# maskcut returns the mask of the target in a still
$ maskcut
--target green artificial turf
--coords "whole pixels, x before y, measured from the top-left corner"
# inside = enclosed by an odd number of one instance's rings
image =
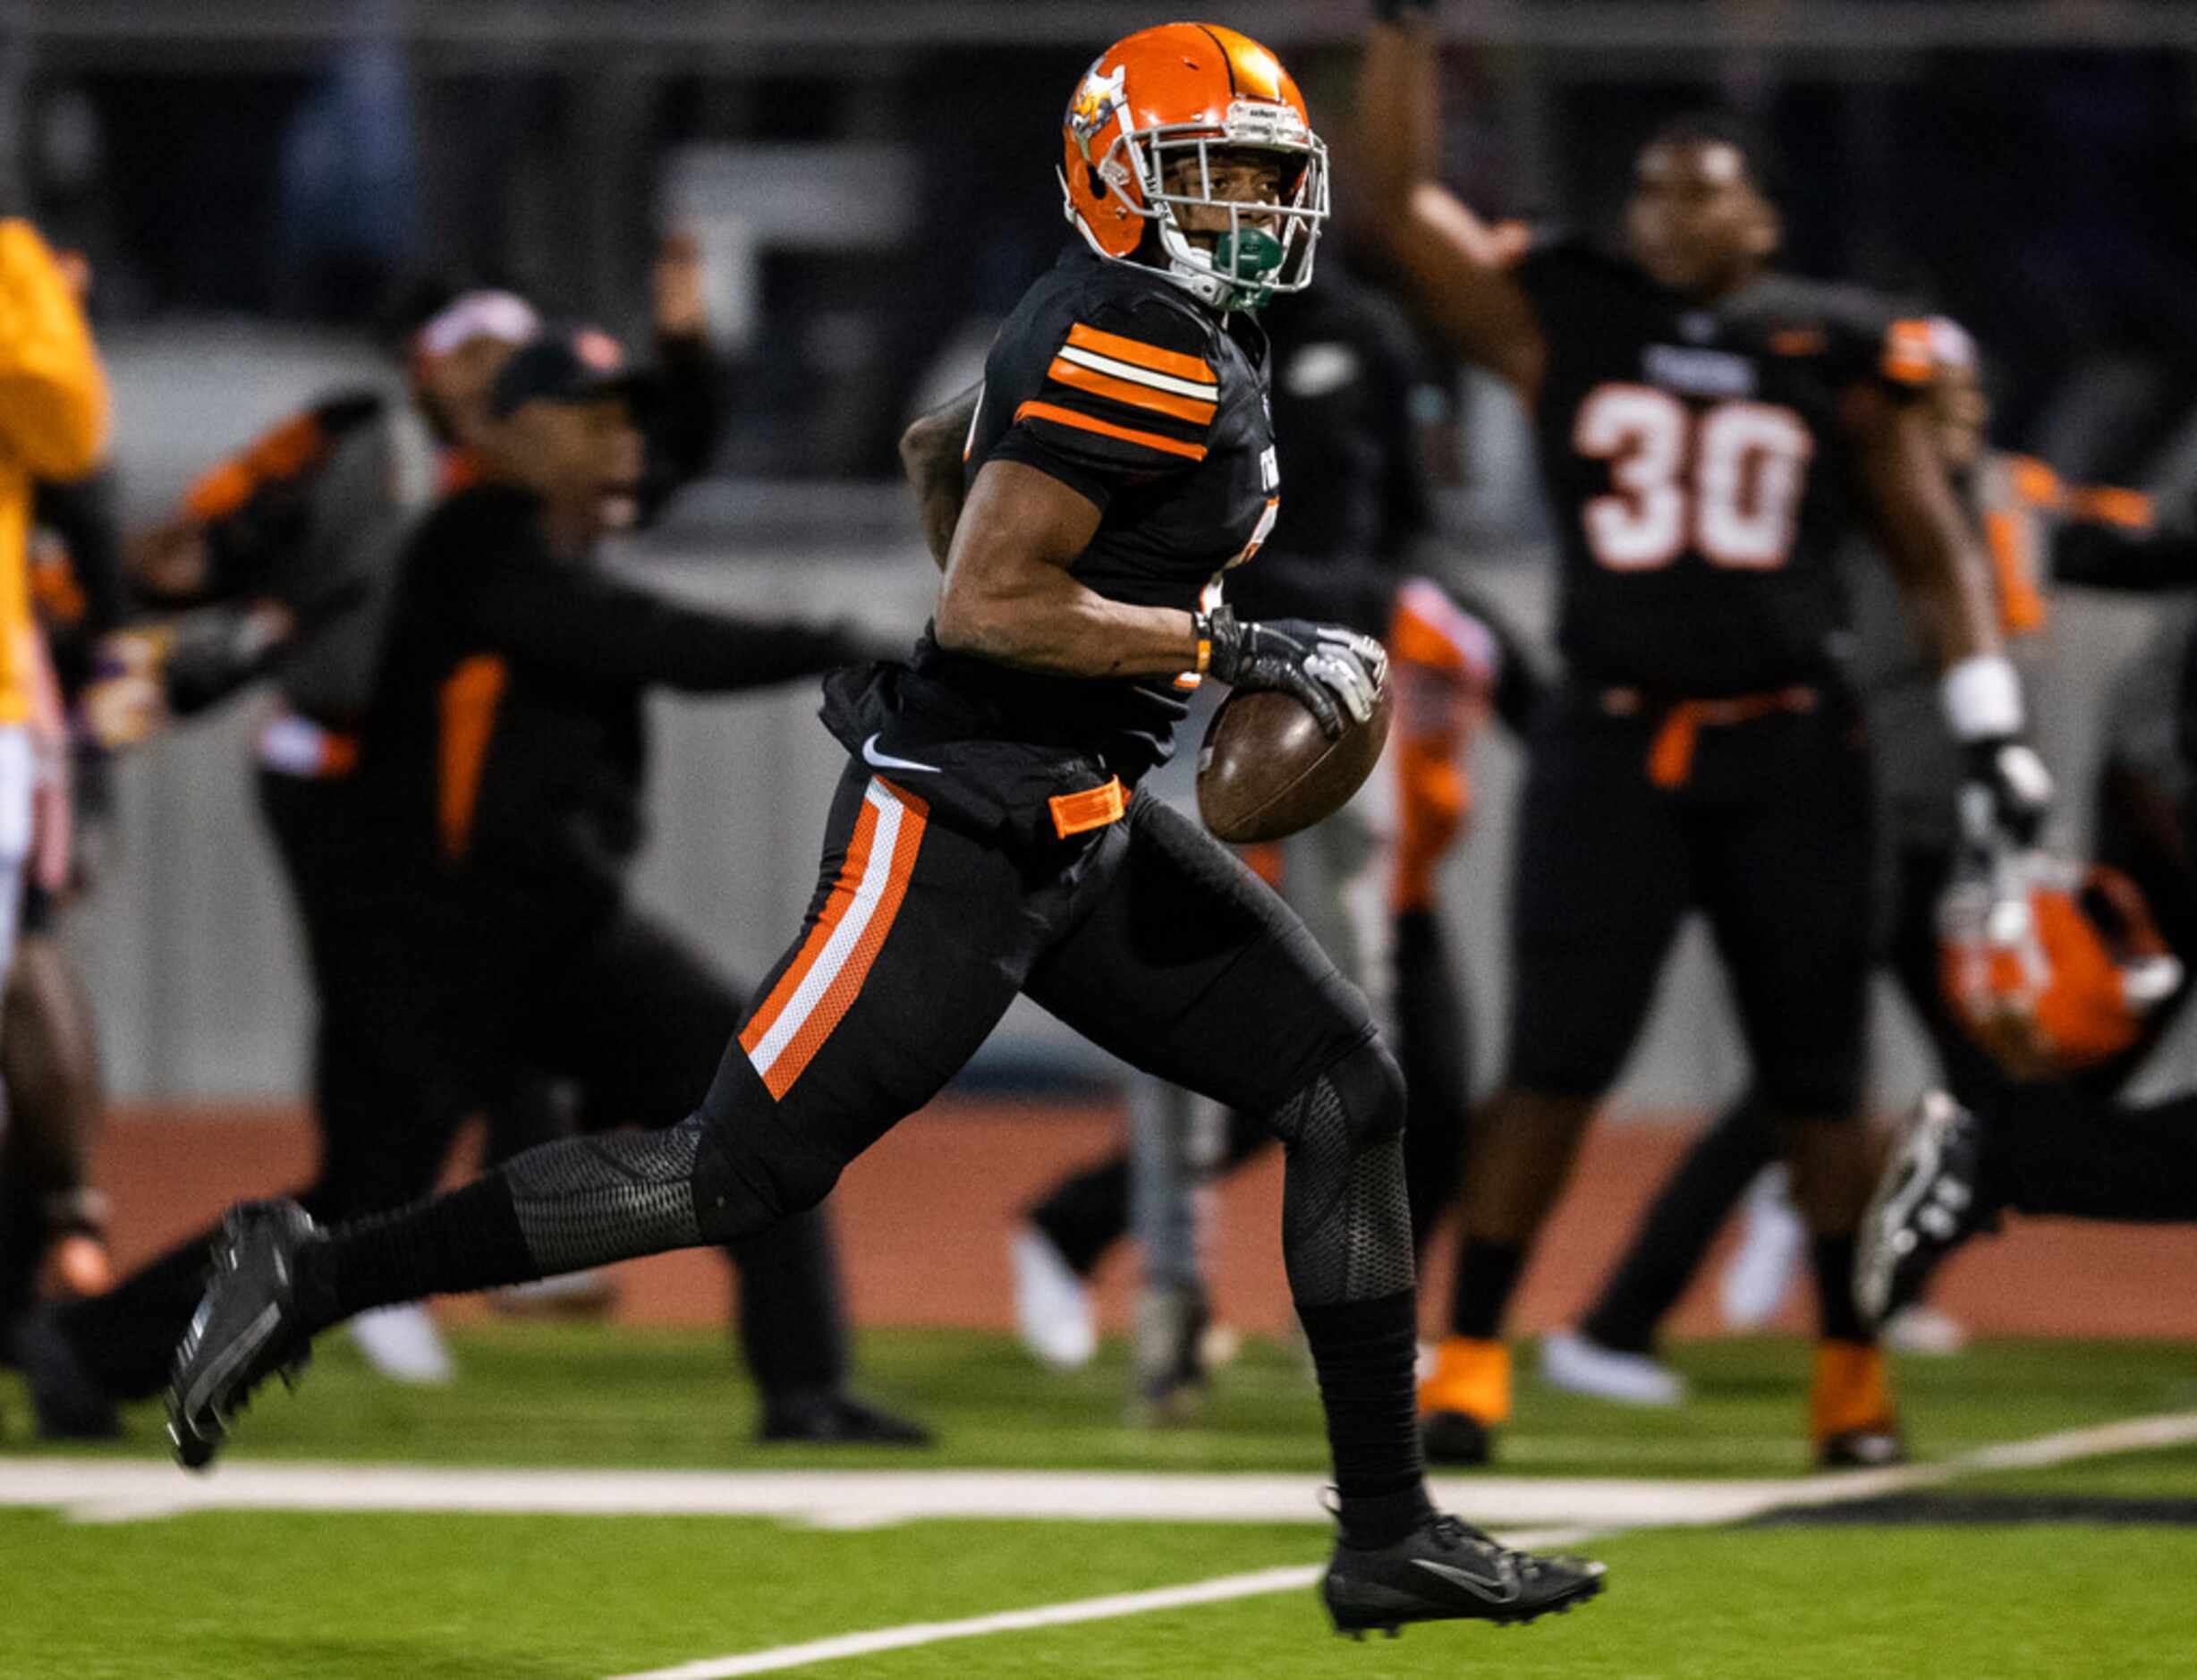
[[[0,1678],[84,1676],[598,1676],[877,1629],[1160,1587],[1323,1557],[1318,1526],[934,1521],[869,1532],[823,1532],[754,1519],[210,1511],[137,1523],[76,1523],[47,1511],[0,1510]],[[1590,1542],[1614,1571],[1605,1600],[1532,1629],[1432,1628],[1353,1645],[1328,1634],[1309,1591],[863,1656],[794,1672],[825,1679],[943,1676],[1504,1676],[1506,1680],[1960,1676],[2049,1680],[2197,1674],[2197,1618],[2179,1584],[2197,1577],[2197,1529],[1972,1525],[1641,1531]],[[463,1380],[445,1390],[399,1389],[373,1379],[342,1337],[330,1339],[298,1396],[267,1393],[242,1422],[237,1457],[582,1467],[954,1467],[1307,1471],[1323,1467],[1317,1404],[1292,1353],[1260,1344],[1218,1379],[1205,1426],[1153,1434],[1120,1421],[1127,1376],[1118,1346],[1074,1377],[1036,1370],[1004,1336],[886,1331],[862,1338],[862,1387],[939,1429],[931,1452],[765,1450],[750,1442],[754,1399],[716,1336],[499,1324],[454,1336]],[[1502,1468],[1517,1473],[1704,1479],[1799,1472],[1807,1347],[1769,1338],[1678,1348],[1694,1397],[1675,1413],[1628,1412],[1523,1384]],[[1955,1361],[1904,1361],[1900,1375],[1915,1446],[1930,1457],[2148,1413],[2197,1409],[2197,1358],[2186,1345],[1986,1343]],[[2197,1497],[2197,1448],[1961,1479],[1964,1490]],[[160,1451],[157,1408],[132,1408],[128,1440],[83,1453],[142,1458]],[[0,1379],[5,1454],[54,1451],[28,1439],[21,1394]]]
[[[752,1440],[756,1401],[722,1338],[700,1333],[615,1331],[598,1327],[493,1325],[452,1337],[462,1379],[445,1389],[403,1388],[374,1378],[344,1336],[326,1337],[296,1396],[271,1386],[238,1426],[239,1457],[390,1460],[438,1464],[735,1468],[908,1464],[947,1468],[1319,1471],[1327,1462],[1316,1397],[1295,1354],[1259,1340],[1217,1378],[1201,1428],[1154,1431],[1124,1422],[1128,1376],[1123,1348],[1109,1343],[1090,1369],[1068,1376],[1038,1369],[1007,1336],[959,1331],[878,1330],[861,1338],[858,1384],[866,1394],[924,1419],[940,1437],[933,1450],[759,1448]],[[1797,1339],[1754,1338],[1699,1342],[1674,1350],[1693,1388],[1689,1404],[1673,1411],[1634,1411],[1544,1388],[1532,1376],[1531,1349],[1523,1350],[1516,1418],[1501,1440],[1505,1472],[1559,1475],[1760,1476],[1805,1469],[1804,1413],[1810,1350]],[[1898,1373],[1913,1445],[1920,1455],[1940,1458],[1988,1444],[2155,1412],[2197,1408],[2197,1353],[2183,1344],[1981,1343],[1955,1360],[1903,1359]],[[157,1405],[131,1408],[126,1441],[89,1450],[143,1455],[163,1450]],[[0,1372],[0,1445],[30,1451],[26,1407]]]
[[[90,1529],[19,1511],[0,1514],[0,1564],[8,1571],[0,1674],[46,1676],[447,1676],[454,1680],[577,1680],[915,1622],[934,1622],[1319,1559],[1323,1547],[1312,1530],[1181,1525],[937,1523],[873,1532],[823,1534],[746,1520],[201,1514],[164,1522]],[[802,1670],[823,1680],[978,1676],[1378,1677],[1499,1673],[1508,1680],[1674,1680],[1676,1676],[1845,1680],[1856,1676],[2055,1680],[2185,1675],[2197,1659],[2197,1616],[2163,1586],[2197,1573],[2197,1532],[2179,1529],[1964,1528],[1667,1532],[1616,1537],[1593,1547],[1613,1571],[1604,1599],[1524,1630],[1447,1625],[1353,1645],[1330,1635],[1309,1590],[849,1659]]]

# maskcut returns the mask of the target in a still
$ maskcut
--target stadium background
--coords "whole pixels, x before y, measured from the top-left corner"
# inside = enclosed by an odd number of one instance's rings
[[[625,556],[671,587],[725,602],[917,626],[933,590],[892,447],[905,416],[968,378],[998,315],[1064,239],[1050,175],[1058,99],[1096,43],[1143,15],[1119,4],[538,4],[326,0],[305,5],[116,0],[96,8],[23,5],[0,71],[0,181],[97,268],[96,320],[118,391],[117,455],[132,517],[157,515],[210,456],[350,376],[375,376],[388,300],[423,270],[474,273],[644,338],[648,262],[665,229],[692,231],[707,252],[714,329],[737,370],[718,470]],[[1720,98],[1756,114],[1786,155],[1794,266],[1927,295],[1972,327],[1987,350],[1998,445],[2037,452],[2070,476],[2167,490],[2197,482],[2193,210],[2197,19],[2173,4],[1547,4],[1456,9],[1472,44],[1449,56],[1450,174],[1489,209],[1578,225],[1607,218],[1633,136],[1664,114]],[[127,1256],[140,1182],[162,1237],[201,1210],[135,1138],[187,1115],[293,1112],[310,1022],[293,922],[248,792],[256,706],[247,700],[122,766],[120,863],[71,931],[103,1011],[107,1070],[125,1119],[105,1150]],[[759,972],[810,891],[813,833],[839,760],[801,687],[737,703],[657,700],[653,835],[640,890],[737,972]],[[1611,1113],[1654,1135],[1606,1140],[1586,1175],[1565,1278],[1539,1268],[1529,1323],[1576,1301],[1615,1230],[1616,1197],[1745,1076],[1720,980],[1699,929],[1690,932]],[[1491,383],[1446,375],[1443,562],[1540,627],[1551,571],[1519,412]],[[1094,1141],[1046,1116],[1104,1115],[1117,1069],[1032,1007],[1018,1005],[962,1089],[1042,1100],[995,1136],[1031,1184]],[[2076,844],[2107,678],[2156,620],[2157,607],[2070,595],[2058,603],[2035,700]],[[1518,755],[1498,733],[1477,749],[1477,827],[1444,885],[1474,990],[1482,1082],[1495,1067],[1506,991],[1500,924]],[[1355,7],[1272,4],[1245,21],[1288,53],[1341,151]],[[1879,1005],[1875,1090],[1889,1112],[1930,1078],[1931,1061],[1887,988]],[[1005,1296],[978,1286],[952,1307],[865,1288],[864,1220],[849,1223],[857,1301],[898,1318],[999,1317]],[[2168,1043],[2138,1090],[2173,1088],[2197,1070],[2197,1034]],[[1264,1231],[1256,1179],[1228,1230]],[[200,1131],[182,1151],[207,1165],[234,1159]]]
[[[190,475],[306,398],[386,365],[382,304],[408,273],[464,268],[643,338],[650,252],[674,225],[702,240],[734,405],[717,468],[625,562],[700,598],[915,628],[935,589],[892,449],[906,416],[964,378],[997,315],[1065,239],[1050,173],[1062,97],[1099,45],[1174,8],[1077,0],[0,0],[0,197],[92,259],[129,516],[165,513]],[[964,1470],[1110,1472],[1285,1471],[1288,1515],[1233,1523],[942,1521],[875,1532],[877,1490],[818,1495],[811,1527],[710,1515],[680,1489],[573,1495],[590,1516],[467,1515],[423,1481],[367,1515],[331,1513],[331,1462],[522,1465],[557,1472],[786,1470],[745,1440],[744,1390],[722,1348],[723,1271],[711,1256],[665,1256],[628,1271],[624,1313],[650,1332],[487,1326],[472,1303],[446,1306],[464,1379],[446,1390],[394,1390],[336,1340],[297,1404],[270,1396],[223,1477],[188,1483],[164,1461],[155,1408],[135,1408],[121,1445],[46,1458],[0,1385],[0,1674],[589,1675],[1310,1559],[1319,1417],[1285,1331],[1271,1162],[1225,1192],[1215,1270],[1219,1313],[1258,1339],[1217,1388],[1209,1428],[1163,1437],[1119,1426],[1126,1373],[1118,1339],[1077,1378],[1040,1373],[1011,1344],[1005,1235],[1022,1197],[1118,1135],[1113,1069],[1031,1012],[1017,1012],[956,1090],[850,1172],[839,1208],[866,1380],[940,1430],[912,1479],[954,1506]],[[2159,0],[1448,0],[1448,174],[1490,210],[1588,225],[1607,216],[1633,140],[1656,117],[1717,98],[1754,111],[1789,156],[1794,266],[1924,295],[1976,331],[1998,410],[1995,442],[2187,505],[2197,471],[2197,5]],[[2032,1336],[1902,1368],[1925,1479],[1948,1464],[2003,1498],[2183,1496],[2147,1529],[1976,1526],[1600,1534],[1654,1518],[1590,1523],[1621,1584],[1606,1608],[1501,1651],[1520,1676],[2190,1673],[2176,1588],[2196,1562],[2197,1236],[2040,1222],[1963,1257],[1942,1302],[1980,1331]],[[242,1193],[294,1180],[312,1149],[299,1110],[309,998],[279,876],[251,809],[250,699],[130,757],[120,768],[122,854],[69,933],[99,1005],[117,1116],[100,1154],[123,1267]],[[736,972],[759,971],[804,901],[835,752],[800,692],[742,703],[661,703],[643,895]],[[1527,1384],[1503,1480],[1453,1484],[1457,1506],[1510,1532],[1553,1520],[1534,1483],[1633,1494],[1797,1472],[1805,1345],[1777,1336],[1680,1345],[1696,1404],[1645,1420]],[[1519,1304],[1528,1331],[1577,1310],[1665,1163],[1743,1076],[1719,980],[1692,935]],[[1338,1667],[1303,1596],[1110,1623],[827,1673],[1315,1674]],[[1549,559],[1512,400],[1466,380],[1450,386],[1442,507],[1449,567],[1541,626]],[[2058,600],[2034,702],[2076,846],[2107,683],[2167,608],[2069,596]],[[1499,928],[1519,758],[1498,734],[1479,747],[1477,828],[1444,886],[1476,990],[1482,1082],[1494,1069],[1506,989]],[[1339,141],[1364,0],[1269,0],[1210,9],[1281,50]],[[2008,1442],[2172,1410],[2151,1453],[2087,1465],[1974,1456]],[[1878,1017],[1877,1105],[1888,1113],[1928,1078],[1930,1061],[1888,995]],[[1478,1645],[1421,1635],[1348,1654],[1354,1675],[1450,1674]],[[270,1508],[141,1521],[294,1468]],[[2197,1029],[2168,1042],[2137,1090],[2183,1089],[2197,1077]],[[794,1472],[899,1468],[860,1449],[803,1451]],[[1132,1260],[1101,1275],[1102,1319],[1122,1326]],[[1682,1334],[1718,1328],[1706,1289],[1678,1317]]]
[[[1059,98],[1097,43],[1144,14],[1121,4],[539,4],[112,0],[96,7],[17,4],[0,76],[0,184],[96,264],[97,321],[118,386],[118,453],[133,514],[160,512],[209,455],[372,361],[377,315],[404,276],[429,268],[507,278],[555,309],[640,331],[655,237],[678,225],[703,240],[717,328],[738,369],[719,478],[690,492],[636,562],[708,597],[917,625],[931,589],[891,447],[911,408],[960,382],[999,314],[1065,238],[1050,175]],[[2197,13],[2169,4],[1639,4],[1517,0],[1467,12],[1481,44],[1451,56],[1450,174],[1486,208],[1579,225],[1606,217],[1633,139],[1658,115],[1718,97],[1757,112],[1788,155],[1794,266],[1924,294],[1975,330],[1989,359],[1999,445],[2040,454],[2067,475],[2167,490],[2197,482],[2193,95]],[[110,1077],[125,1099],[278,1098],[295,1091],[306,1020],[289,923],[248,800],[247,706],[124,767],[125,862],[77,932],[107,1021]],[[743,972],[765,963],[809,887],[807,858],[834,754],[802,693],[751,704],[665,707],[648,895]],[[1456,386],[1445,507],[1451,567],[1540,623],[1548,574],[1520,422],[1507,395],[1471,380]],[[1692,941],[1619,1099],[1619,1111],[1698,1114],[1727,1095],[1741,1069],[1713,972]],[[2071,791],[2085,785],[2103,683],[2155,612],[2088,598],[2061,607],[2039,704],[2049,757]],[[1515,761],[1498,739],[1482,748],[1479,830],[1447,881],[1490,1046],[1501,1025],[1500,900]],[[1356,6],[1274,3],[1244,20],[1289,54],[1338,142]],[[1014,1018],[979,1072],[990,1078],[1106,1080],[1108,1069],[1030,1012]],[[1912,1095],[1928,1065],[1887,1004],[1878,1083],[1887,1103]],[[2161,1062],[2176,1080],[2197,1061],[2175,1048]]]

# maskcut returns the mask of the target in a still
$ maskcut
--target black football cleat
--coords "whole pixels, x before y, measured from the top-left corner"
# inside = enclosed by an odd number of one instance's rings
[[[929,1430],[840,1391],[815,1391],[775,1397],[768,1402],[758,1439],[766,1444],[869,1445],[922,1449],[934,1444]]]
[[[310,1334],[297,1300],[297,1256],[307,1245],[324,1240],[315,1221],[293,1201],[241,1204],[230,1212],[214,1248],[212,1274],[205,1294],[176,1353],[167,1397],[168,1431],[176,1458],[186,1469],[204,1470],[225,1442],[231,1424],[259,1384],[277,1373],[291,1387],[310,1355]]]
[[[1421,1421],[1424,1455],[1429,1463],[1455,1467],[1482,1467],[1490,1464],[1494,1455],[1494,1428],[1469,1413],[1439,1410],[1425,1414]]]
[[[1451,1516],[1435,1516],[1391,1546],[1363,1549],[1339,1540],[1319,1591],[1337,1633],[1357,1637],[1376,1627],[1395,1636],[1408,1624],[1458,1618],[1520,1625],[1585,1601],[1604,1590],[1605,1565],[1568,1557],[1541,1557],[1506,1548],[1483,1532]]]
[[[50,1440],[112,1439],[123,1434],[115,1402],[84,1366],[75,1345],[64,1332],[55,1303],[42,1302],[19,1318],[13,1336],[13,1358],[28,1385],[39,1437]]]
[[[1881,1324],[1921,1298],[1938,1267],[1972,1236],[1998,1227],[1996,1212],[1985,1205],[1980,1190],[1984,1128],[1976,1116],[1942,1091],[1926,1093],[1893,1150],[1861,1225],[1855,1261],[1854,1296],[1861,1311],[1872,1324]]]

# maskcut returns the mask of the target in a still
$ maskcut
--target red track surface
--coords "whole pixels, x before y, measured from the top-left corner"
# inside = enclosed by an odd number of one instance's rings
[[[1122,1135],[1118,1115],[1109,1106],[946,1099],[901,1126],[847,1173],[835,1201],[853,1309],[860,1323],[1005,1327],[1012,1319],[1004,1238],[1021,1208],[1063,1171],[1106,1154]],[[1972,1248],[1949,1270],[1939,1302],[1981,1333],[2197,1337],[2197,1230],[2032,1221]],[[312,1137],[293,1110],[233,1108],[125,1111],[109,1130],[99,1165],[114,1202],[117,1257],[126,1267],[206,1222],[230,1201],[296,1184],[310,1170]],[[1525,1283],[1516,1324],[1528,1332],[1563,1321],[1589,1298],[1688,1135],[1684,1126],[1646,1124],[1598,1127]],[[1278,1244],[1281,1166],[1269,1155],[1223,1188],[1212,1269],[1221,1319],[1248,1331],[1277,1330],[1287,1314]],[[713,1255],[690,1252],[635,1262],[625,1269],[623,1314],[634,1322],[722,1323],[726,1269]],[[1098,1283],[1104,1320],[1122,1326],[1135,1263],[1126,1250],[1110,1257]],[[1697,1284],[1675,1326],[1682,1335],[1718,1330],[1711,1290]],[[1428,1325],[1438,1325],[1449,1269],[1445,1243],[1427,1280]],[[1785,1322],[1801,1327],[1807,1292],[1795,1289]],[[452,1302],[456,1315],[479,1311],[470,1302]]]

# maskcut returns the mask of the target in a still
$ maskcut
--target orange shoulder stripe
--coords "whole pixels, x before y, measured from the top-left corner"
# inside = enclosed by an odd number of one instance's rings
[[[1164,349],[1077,323],[1070,330],[1066,343],[1158,372],[1209,384],[1217,384],[1217,376],[1210,365],[1200,358]]]
[[[1884,376],[1898,383],[1914,386],[1929,385],[1934,377],[1933,335],[1928,321],[1920,319],[1896,320],[1886,337],[1882,369]]]
[[[1014,418],[1018,422],[1025,418],[1037,418],[1103,435],[1193,461],[1202,461],[1208,454],[1206,445],[1183,443],[1160,435],[1112,424],[1060,406],[1033,400],[1020,404]]]
[[[1215,403],[1182,397],[1124,380],[1056,357],[1048,369],[1048,377],[1055,381],[1200,426],[1209,424],[1217,410]]]

